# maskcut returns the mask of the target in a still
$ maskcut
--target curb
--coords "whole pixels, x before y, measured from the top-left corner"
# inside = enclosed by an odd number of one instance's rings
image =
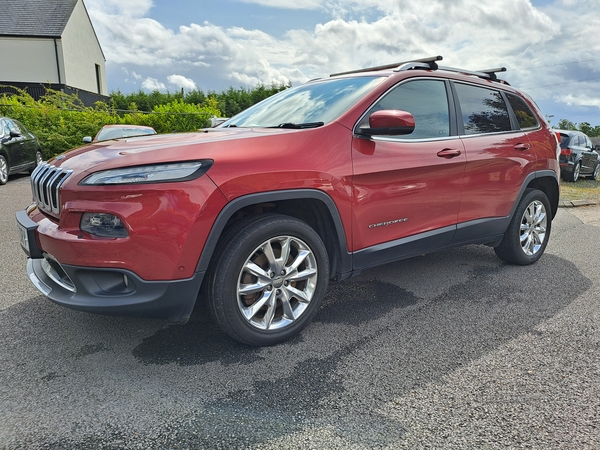
[[[600,205],[600,201],[580,200],[567,200],[565,201],[559,201],[559,205],[557,206],[564,208],[569,208],[587,206],[596,206]]]

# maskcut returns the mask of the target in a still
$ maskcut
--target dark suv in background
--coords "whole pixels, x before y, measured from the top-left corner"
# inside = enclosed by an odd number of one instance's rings
[[[567,181],[574,182],[578,180],[580,176],[586,176],[592,179],[598,179],[600,172],[600,156],[593,146],[589,137],[582,132],[570,130],[555,130],[560,134],[561,140],[560,146],[561,148],[559,162],[562,178]]]

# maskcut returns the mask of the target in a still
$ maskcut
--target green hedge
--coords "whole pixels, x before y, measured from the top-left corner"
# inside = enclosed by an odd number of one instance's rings
[[[101,102],[91,107],[84,106],[77,96],[47,89],[46,94],[37,102],[24,90],[14,89],[16,94],[1,94],[0,99],[0,115],[10,117],[21,122],[35,135],[39,138],[46,159],[81,145],[84,136],[94,136],[101,127],[108,124],[127,124],[152,126],[158,133],[193,131],[210,125],[210,117],[215,116],[220,117],[216,99],[210,97],[205,99],[204,105],[184,103],[181,99],[174,99],[169,104],[155,105],[150,113],[138,112],[135,104],[130,105],[134,111],[123,114]]]

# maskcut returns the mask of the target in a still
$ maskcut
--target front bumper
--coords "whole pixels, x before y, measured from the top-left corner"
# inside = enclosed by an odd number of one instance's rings
[[[186,322],[192,313],[205,272],[196,272],[191,278],[171,281],[150,281],[144,280],[131,271],[119,269],[84,267],[61,264],[53,256],[43,252],[38,246],[34,236],[37,224],[28,217],[24,210],[17,214],[17,222],[21,235],[21,245],[28,257],[27,264],[27,272],[30,279],[37,289],[54,302],[63,306],[87,312],[110,315],[161,318],[179,322]]]

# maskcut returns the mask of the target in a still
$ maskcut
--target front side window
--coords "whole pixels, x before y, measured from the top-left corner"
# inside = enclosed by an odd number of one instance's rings
[[[440,80],[417,80],[404,83],[396,87],[377,102],[361,122],[360,127],[368,127],[368,121],[369,115],[378,110],[400,110],[410,112],[415,117],[415,129],[411,134],[401,135],[401,139],[426,139],[448,137],[450,133],[449,108],[445,82]]]
[[[517,119],[519,125],[521,129],[536,127],[538,124],[536,117],[527,104],[522,98],[516,95],[512,94],[507,94],[507,97]]]
[[[457,83],[455,86],[462,113],[463,124],[465,134],[469,135],[476,134],[502,132],[511,130],[510,120],[507,107],[500,92],[494,90],[481,87]]]

